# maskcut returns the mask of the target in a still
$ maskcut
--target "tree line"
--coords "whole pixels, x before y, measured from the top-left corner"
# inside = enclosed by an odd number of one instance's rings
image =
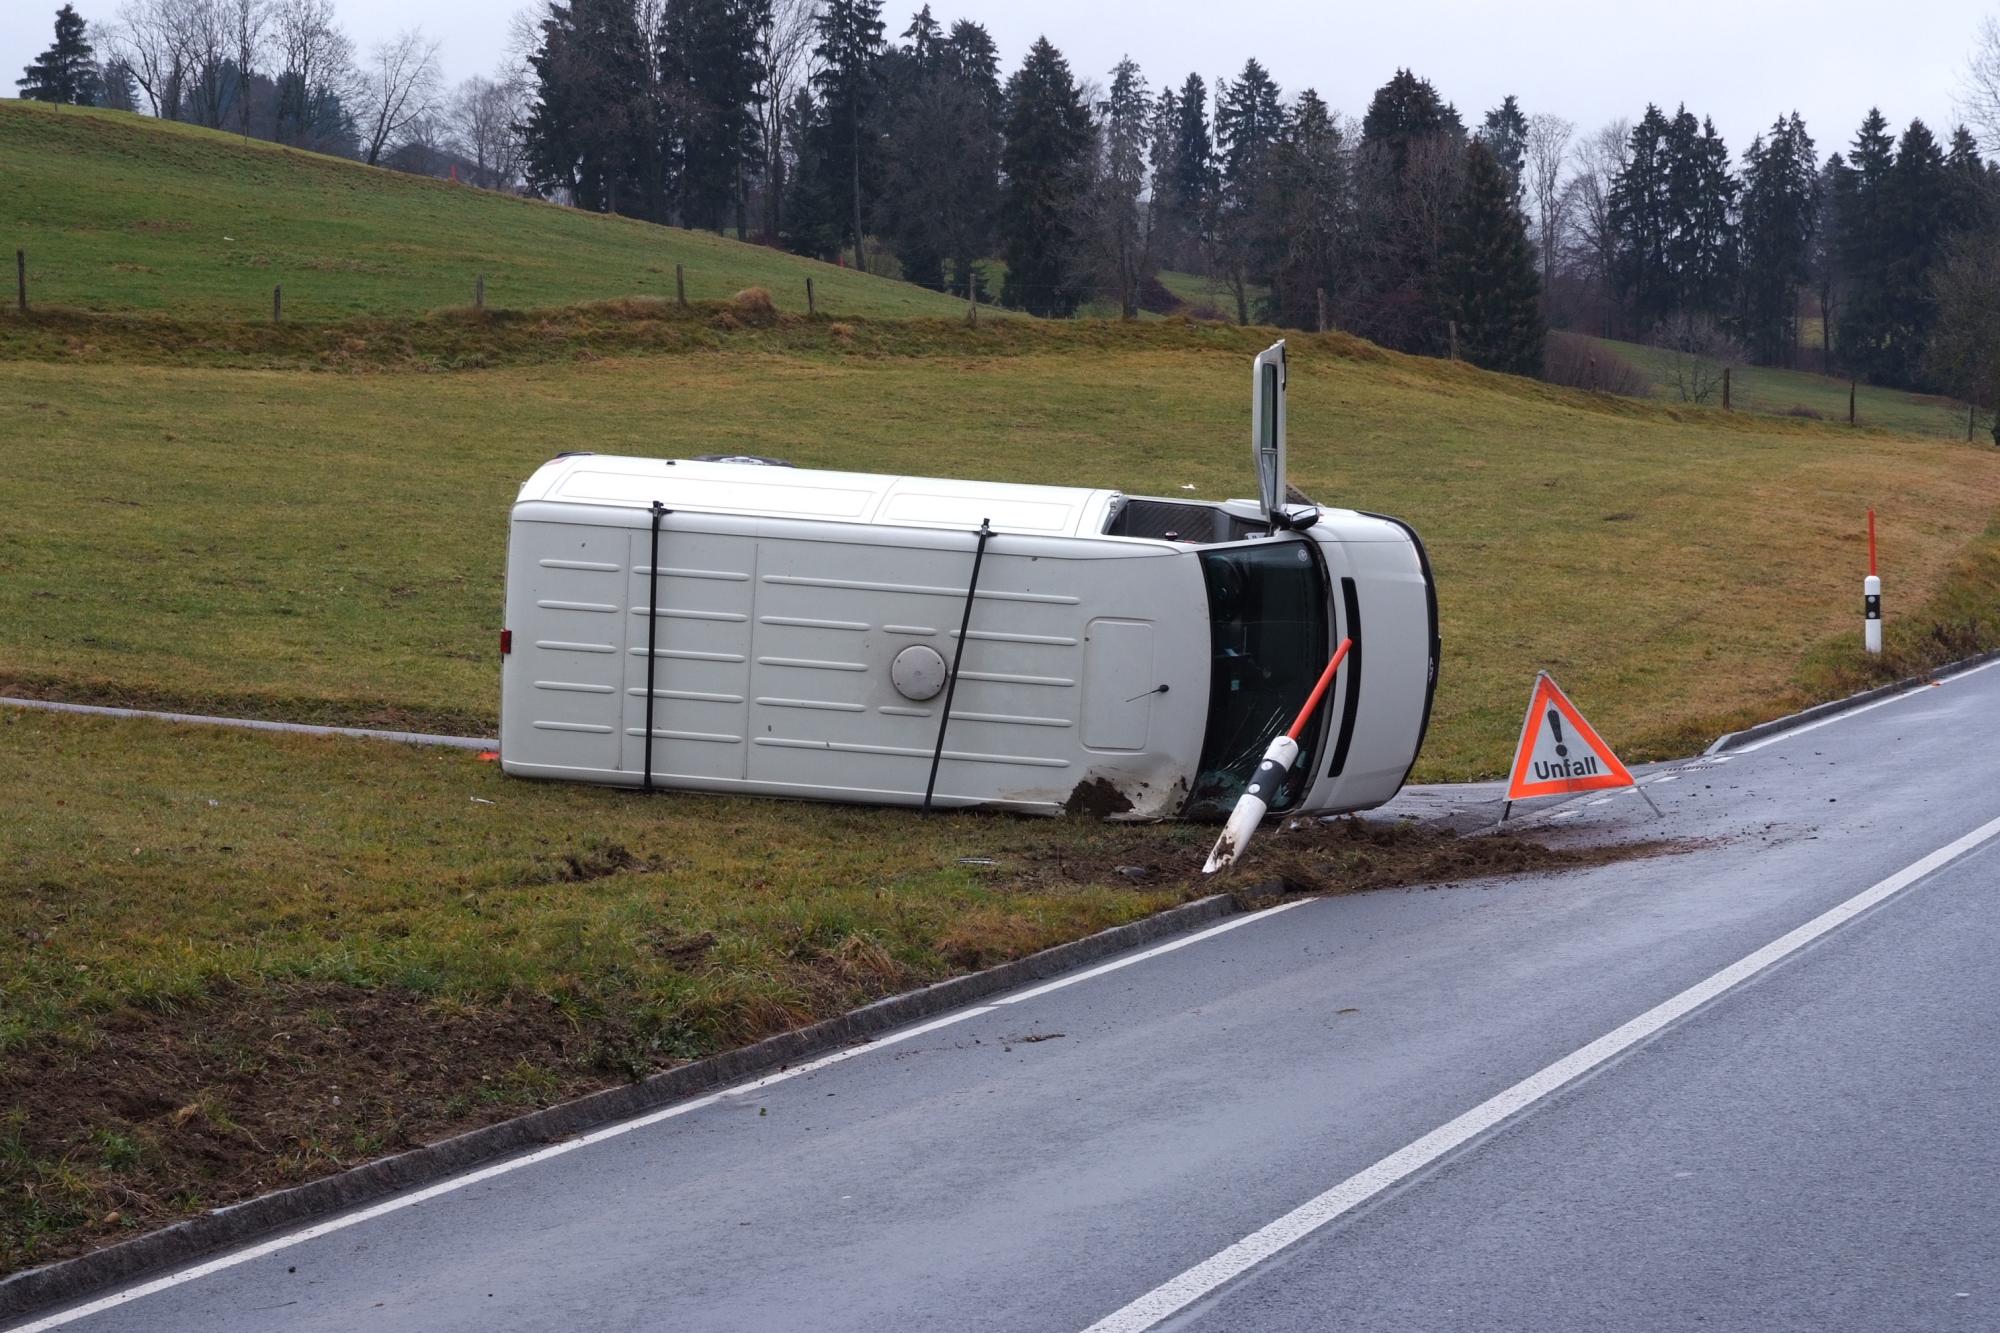
[[[1788,112],[1735,155],[1709,119],[1656,107],[1583,136],[1560,115],[1527,112],[1513,96],[1469,119],[1418,73],[1398,69],[1352,119],[1308,87],[1287,95],[1256,58],[1220,80],[1193,73],[1156,88],[1129,58],[1093,80],[1042,37],[1011,70],[982,24],[940,21],[927,4],[892,38],[879,0],[552,0],[517,15],[510,70],[440,95],[434,47],[414,31],[359,58],[324,0],[131,0],[92,59],[84,23],[65,5],[52,47],[22,79],[23,95],[120,105],[361,157],[530,191],[583,208],[720,231],[1048,316],[1181,308],[1162,272],[1203,275],[1239,321],[1342,328],[1394,348],[1538,374],[1550,325],[1780,365],[1806,365],[1893,386],[1958,390],[1991,401],[1999,387],[2000,315],[2000,233],[1991,204],[1995,173],[1964,125],[1940,140],[1919,120],[1897,133],[1873,110],[1845,147],[1822,158],[1801,117]],[[2000,138],[2000,26],[1988,24],[1970,65],[1971,118]]]
[[[109,25],[91,25],[68,3],[56,13],[53,44],[16,81],[23,98],[137,112],[426,174],[457,175],[473,184],[506,189],[519,181],[520,130],[528,85],[515,61],[492,77],[475,76],[448,90],[440,77],[439,44],[415,26],[362,52],[342,28],[332,0],[128,0]]]

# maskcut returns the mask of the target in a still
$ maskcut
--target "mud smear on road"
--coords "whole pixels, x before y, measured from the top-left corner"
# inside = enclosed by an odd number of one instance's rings
[[[1555,845],[1527,836],[1507,832],[1465,836],[1408,823],[1350,818],[1328,821],[1310,819],[1262,829],[1230,872],[1204,878],[1200,873],[1209,845],[1172,847],[1170,856],[1134,856],[1135,848],[1063,848],[1060,854],[1003,859],[996,867],[995,886],[1042,887],[1061,880],[1080,884],[1128,881],[1159,888],[1181,886],[1192,892],[1233,892],[1256,898],[1259,889],[1327,895],[1396,887],[1448,885],[1472,880],[1579,869],[1691,850],[1696,844],[1683,841],[1637,841],[1595,845]]]

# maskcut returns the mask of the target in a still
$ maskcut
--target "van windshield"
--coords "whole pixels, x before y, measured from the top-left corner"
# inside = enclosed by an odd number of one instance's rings
[[[1324,573],[1310,540],[1279,539],[1199,552],[1211,615],[1211,690],[1200,766],[1187,813],[1197,816],[1226,815],[1243,792],[1270,741],[1287,728],[1309,694],[1330,653],[1329,608]],[[1269,808],[1283,811],[1297,804],[1310,784],[1317,738],[1324,728],[1314,725],[1301,738],[1301,754]]]

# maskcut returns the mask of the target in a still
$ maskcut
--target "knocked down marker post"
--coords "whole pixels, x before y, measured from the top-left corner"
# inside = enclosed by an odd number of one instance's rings
[[[1203,874],[1212,874],[1229,867],[1240,857],[1268,809],[1269,800],[1299,754],[1297,739],[1320,703],[1351,646],[1351,639],[1343,638],[1288,732],[1272,740],[1244,795],[1239,799],[1204,867]]]

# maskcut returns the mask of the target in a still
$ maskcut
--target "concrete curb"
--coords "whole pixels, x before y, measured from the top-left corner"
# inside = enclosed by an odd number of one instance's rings
[[[745,1047],[362,1165],[338,1174],[213,1211],[81,1256],[0,1279],[0,1319],[47,1313],[246,1244],[281,1229],[309,1223],[527,1151],[830,1052],[999,993],[1045,979],[1238,913],[1240,899],[1280,893],[1283,886],[1261,883],[1235,895],[1214,895],[992,968],[883,999],[840,1016]]]
[[[1813,706],[1790,715],[1721,736],[1702,752],[1702,756],[1723,754],[1747,744],[1861,707],[1870,703],[1953,677],[2000,659],[2000,649],[1956,661],[1927,673],[1861,692],[1848,697]]]
[[[0,696],[0,706],[55,712],[289,733],[380,740],[400,743],[480,750],[497,749],[497,741],[490,738],[462,737],[412,732],[380,730],[144,710]]]

